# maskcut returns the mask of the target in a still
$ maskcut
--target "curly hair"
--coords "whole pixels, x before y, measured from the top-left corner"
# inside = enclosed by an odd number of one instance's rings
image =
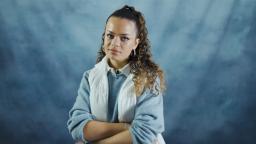
[[[116,17],[123,18],[134,21],[136,23],[137,29],[137,37],[140,41],[136,49],[135,50],[135,55],[132,51],[129,57],[129,62],[131,69],[131,73],[135,74],[134,75],[133,80],[135,87],[135,92],[137,96],[141,95],[144,89],[148,88],[151,90],[155,90],[158,92],[157,93],[165,91],[165,87],[164,74],[160,67],[155,63],[154,63],[152,59],[152,55],[150,50],[151,48],[150,43],[148,37],[148,32],[146,26],[145,20],[142,13],[136,10],[135,9],[134,7],[125,5],[125,6],[120,9],[115,11],[107,18],[106,23],[106,25],[110,17]],[[106,55],[103,49],[104,49],[104,42],[105,30],[102,35],[102,42],[101,47],[98,53],[97,62],[97,63],[101,61],[104,57]],[[159,78],[160,82],[157,82],[157,78]]]

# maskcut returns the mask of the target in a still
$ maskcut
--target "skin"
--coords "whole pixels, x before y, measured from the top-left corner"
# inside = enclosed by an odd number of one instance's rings
[[[128,59],[131,51],[136,49],[139,43],[139,39],[137,37],[137,28],[135,22],[124,18],[110,17],[106,25],[104,40],[104,51],[106,55],[109,60],[109,65],[115,69],[119,69],[128,63]],[[103,122],[92,120],[87,123],[83,129],[85,138],[90,141],[94,141],[94,144],[132,144],[132,139],[131,135],[129,131],[129,124],[123,123],[113,123]]]
[[[137,28],[135,22],[124,18],[112,17],[110,17],[106,25],[104,41],[104,51],[109,61],[110,66],[111,66],[116,69],[120,69],[121,68],[128,63],[128,59],[130,54],[131,54],[131,51],[136,49],[139,43],[139,39],[137,37]]]
[[[94,144],[107,144],[112,143],[110,144],[119,143],[127,144],[131,143],[132,139],[130,133],[128,129],[129,128],[129,124],[121,123],[115,123],[103,122],[94,120],[90,120],[85,126],[83,130],[84,132],[84,136],[87,140],[92,141],[93,141]]]

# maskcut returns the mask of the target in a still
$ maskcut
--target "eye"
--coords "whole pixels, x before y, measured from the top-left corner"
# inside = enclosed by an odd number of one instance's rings
[[[124,42],[129,40],[129,38],[127,37],[121,37],[121,41],[123,41]]]
[[[115,37],[111,34],[107,34],[107,38],[112,39]]]

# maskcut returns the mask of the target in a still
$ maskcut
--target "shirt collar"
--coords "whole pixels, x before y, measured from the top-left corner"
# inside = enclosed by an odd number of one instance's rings
[[[107,64],[107,70],[113,72],[111,73],[115,73],[116,75],[116,71],[118,71],[122,74],[123,74],[127,77],[130,73],[130,68],[131,70],[129,63],[124,66],[120,69],[114,70],[114,68],[110,67],[108,63]]]

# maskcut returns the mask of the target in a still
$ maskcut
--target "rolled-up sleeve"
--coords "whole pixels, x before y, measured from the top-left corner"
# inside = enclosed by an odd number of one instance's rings
[[[91,120],[95,119],[95,118],[91,113],[90,109],[89,94],[90,89],[88,80],[89,72],[90,71],[88,71],[83,74],[83,77],[81,81],[80,86],[78,90],[78,95],[74,104],[72,108],[69,113],[69,119],[67,123],[68,129],[72,137],[75,141],[81,141],[86,142],[86,140],[84,137],[83,128],[86,124],[88,122]]]
[[[163,106],[163,97],[161,93],[157,94],[157,95],[153,93],[147,92],[145,92],[142,96],[138,97],[137,104],[136,103],[135,117],[133,121],[129,130],[132,136],[133,144],[150,144],[157,140],[157,134],[163,133],[164,129],[164,125]]]

